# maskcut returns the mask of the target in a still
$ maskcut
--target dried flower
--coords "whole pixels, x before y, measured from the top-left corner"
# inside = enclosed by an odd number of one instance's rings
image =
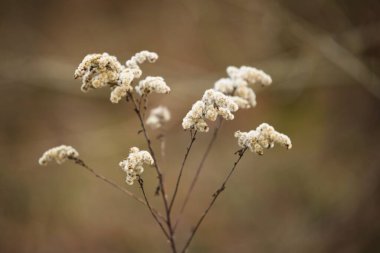
[[[124,171],[127,173],[126,180],[127,184],[132,185],[137,178],[138,176],[142,174],[144,170],[143,166],[144,164],[153,165],[154,161],[150,153],[144,150],[140,151],[138,147],[132,147],[129,154],[127,158],[119,163],[119,165],[122,169]]]
[[[229,66],[227,69],[227,73],[232,80],[243,80],[249,84],[249,85],[260,84],[264,86],[267,86],[271,84],[272,80],[270,76],[263,71],[255,68],[253,67],[246,66],[242,66],[239,68],[233,66]]]
[[[166,94],[170,92],[170,88],[166,83],[162,77],[157,77],[147,76],[145,79],[140,81],[138,86],[135,87],[136,92],[141,96],[142,95],[147,95],[153,92],[157,93]]]
[[[182,124],[182,125],[185,130],[188,129],[194,129],[201,132],[208,132],[209,128],[207,124],[204,119],[204,117],[205,105],[203,101],[199,100],[200,101],[195,102],[192,107],[191,109],[184,118]]]
[[[118,78],[121,71],[123,67],[119,62],[116,57],[110,56],[107,52],[102,54],[90,54],[85,57],[76,70],[74,76],[76,78],[82,77],[82,85],[81,90],[86,93],[88,90],[93,89],[104,87],[112,83],[117,83]]]
[[[163,124],[169,121],[171,116],[170,113],[170,112],[167,107],[161,106],[157,106],[159,107],[153,108],[150,112],[150,114],[146,121],[146,124],[150,126],[153,129],[157,129],[161,127],[162,127]]]
[[[80,155],[79,154],[73,147],[64,145],[62,145],[50,149],[48,150],[40,157],[39,162],[40,165],[47,165],[47,163],[53,161],[53,159],[56,163],[61,164],[70,158],[76,158]]]
[[[153,63],[158,59],[158,55],[155,53],[144,50],[144,51],[139,52],[137,53],[128,60],[126,62],[126,68],[130,70],[133,74],[135,79],[136,78],[140,78],[142,74],[142,71],[139,65],[142,64],[147,61],[151,63]]]
[[[119,85],[115,86],[113,89],[111,93],[110,99],[112,103],[118,103],[122,98],[126,97],[127,93],[133,90],[133,88],[131,84],[134,79],[134,75],[132,70],[125,68],[120,72],[119,77]]]
[[[264,149],[273,148],[275,143],[277,143],[287,148],[287,149],[291,149],[292,145],[291,141],[289,137],[283,134],[276,131],[273,127],[266,123],[263,123],[257,127],[256,130],[252,130],[248,132],[241,132],[239,131],[235,132],[235,137],[238,138],[238,145],[243,148],[249,148],[251,151],[263,156]]]
[[[99,54],[89,54],[84,58],[76,70],[74,76],[76,78],[82,78],[82,84],[81,89],[84,93],[90,90],[108,86],[112,89],[110,99],[112,103],[117,103],[128,94],[127,93],[133,90],[132,83],[134,79],[141,77],[142,71],[138,65],[147,61],[154,62],[158,59],[158,55],[155,53],[147,51],[141,51],[133,56],[131,59],[126,62],[126,66],[124,66],[118,61],[116,57],[112,56],[107,53]]]
[[[141,64],[145,62],[146,61],[153,63],[158,59],[158,55],[155,53],[144,50],[135,54],[132,58],[127,61],[126,62],[126,67],[135,70],[135,76],[136,78],[140,78],[142,73],[140,69],[139,64]]]
[[[254,92],[248,85],[253,85],[259,83],[265,86],[270,85],[272,81],[271,77],[261,70],[251,67],[246,66],[242,66],[239,68],[230,65],[227,69],[227,73],[229,76],[229,78],[222,78],[217,81],[214,86],[214,89],[221,92],[226,95],[230,96],[238,105],[242,109],[247,109],[256,106],[256,96]]]
[[[127,96],[128,91],[130,91],[130,88],[127,86],[116,86],[112,91],[110,95],[110,101],[113,103],[117,103],[123,98]]]
[[[231,120],[234,119],[234,115],[231,113],[238,110],[238,105],[229,97],[218,91],[212,89],[208,89],[210,90],[206,90],[201,100],[197,101],[192,107],[183,120],[182,125],[184,129],[194,129],[202,132],[206,132],[210,129],[204,119],[207,119],[213,121],[217,120],[217,116],[220,116],[227,120]]]

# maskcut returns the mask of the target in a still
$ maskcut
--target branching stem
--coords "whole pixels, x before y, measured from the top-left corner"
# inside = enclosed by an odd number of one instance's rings
[[[198,180],[200,174],[202,170],[210,152],[217,138],[218,134],[223,122],[223,118],[219,118],[218,120],[218,124],[215,128],[212,136],[203,156],[202,157],[200,162],[196,171],[196,173],[192,181],[188,191],[186,194],[185,199],[180,209],[180,211],[177,219],[174,226],[174,232],[177,228],[178,224],[179,224],[184,211],[187,205],[194,188]]]
[[[190,236],[186,242],[186,243],[181,253],[185,253],[187,250],[193,238],[202,222],[214,204],[221,192],[222,193],[225,189],[226,185],[229,179],[233,173],[237,165],[243,156],[247,149],[248,148],[243,148],[236,152],[237,155],[238,153],[238,158],[233,165],[229,173],[221,185],[212,196],[212,199],[210,203],[192,230]]]
[[[151,140],[146,129],[143,117],[141,113],[141,109],[135,99],[132,93],[128,91],[128,97],[132,102],[134,106],[134,110],[140,122],[141,127],[151,155],[154,161],[154,166],[156,170],[159,182],[160,190],[162,196],[165,209],[166,217],[166,222],[169,233],[169,240],[171,248],[173,253],[177,253],[176,245],[174,239],[174,232],[173,227],[171,221],[169,206],[165,188],[163,174],[158,164],[156,156],[154,150],[152,146]]]
[[[166,230],[165,229],[163,225],[156,215],[152,208],[148,199],[145,192],[144,187],[143,179],[140,176],[138,179],[138,182],[142,191],[142,193],[143,195],[148,208],[150,211],[153,217],[160,227],[167,239],[170,239],[170,237]]]
[[[122,187],[113,181],[100,174],[90,167],[82,160],[78,158],[73,157],[69,157],[69,159],[73,161],[78,165],[82,167],[91,173],[96,177],[100,179],[125,194],[133,198],[139,202],[147,206],[147,202],[137,196],[133,193],[126,189]],[[166,218],[156,210],[152,207],[152,211],[155,215],[157,217],[166,222]]]
[[[169,207],[169,211],[171,211],[178,191],[182,175],[183,171],[185,165],[189,154],[194,142],[195,142],[196,138],[197,131],[195,130],[194,134],[191,130],[190,134],[190,138],[191,138],[189,146],[187,147],[185,155],[181,165],[180,171],[178,176],[174,192]]]

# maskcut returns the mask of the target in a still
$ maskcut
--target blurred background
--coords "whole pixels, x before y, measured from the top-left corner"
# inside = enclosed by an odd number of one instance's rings
[[[171,109],[173,120],[166,126],[167,156],[159,158],[171,190],[190,136],[181,129],[181,120],[196,100],[220,78],[226,76],[225,70],[228,65],[249,65],[265,70],[274,80],[272,86],[257,90],[257,108],[236,112],[236,120],[224,123],[215,147],[211,153],[176,237],[181,245],[235,159],[233,154],[238,148],[232,133],[239,129],[245,131],[255,128],[262,122],[268,122],[291,137],[294,147],[290,152],[278,147],[262,156],[247,153],[224,192],[201,227],[191,246],[191,252],[346,252],[380,252],[380,2],[376,0],[353,1],[331,0],[298,1],[262,0],[102,1],[87,0],[41,1],[0,0],[0,121],[0,252],[8,253],[83,252],[168,252],[168,245],[146,208],[100,181],[86,171],[70,163],[40,167],[36,161],[47,148],[62,144],[73,145],[88,164],[103,174],[139,194],[138,185],[130,187],[124,183],[125,175],[118,166],[118,162],[126,157],[131,146],[146,147],[143,137],[137,134],[138,126],[136,118],[128,103],[110,104],[108,88],[83,94],[80,90],[81,81],[73,79],[74,70],[87,53],[108,52],[124,62],[139,50],[156,51],[161,56],[157,63],[143,65],[144,75],[162,75],[173,90],[170,95],[153,95],[149,106],[166,105]],[[178,198],[177,210],[211,134],[199,135],[191,153]],[[156,182],[154,170],[147,168],[144,174],[147,190],[154,204],[159,205],[159,199],[153,195]]]

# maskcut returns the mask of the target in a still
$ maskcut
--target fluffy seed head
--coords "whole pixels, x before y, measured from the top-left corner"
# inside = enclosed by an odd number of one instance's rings
[[[170,88],[166,83],[162,77],[155,77],[149,76],[142,80],[140,81],[138,86],[135,87],[136,92],[141,96],[142,95],[147,95],[153,92],[157,93],[166,94],[170,92]]]
[[[140,151],[137,147],[132,147],[129,154],[127,158],[119,163],[119,165],[123,171],[127,173],[126,179],[126,183],[130,185],[133,185],[134,181],[136,180],[138,176],[142,174],[144,170],[143,166],[144,164],[153,165],[154,161],[151,155],[148,151],[143,151],[145,150]]]
[[[104,87],[112,83],[117,83],[118,78],[119,74],[123,67],[119,62],[116,57],[112,56],[107,53],[101,54],[90,54],[85,57],[79,65],[75,72],[74,77],[77,78],[82,78],[82,85],[81,90],[86,93],[89,90]]]
[[[273,148],[275,143],[277,143],[287,148],[287,149],[291,149],[292,145],[291,141],[289,137],[283,134],[276,131],[273,127],[266,123],[263,123],[257,127],[256,130],[252,130],[248,132],[243,132],[239,131],[235,132],[235,136],[238,140],[238,145],[243,148],[248,148],[252,151],[260,155],[263,155],[265,149]]]
[[[220,116],[227,120],[231,120],[234,119],[234,115],[231,113],[238,110],[238,105],[229,97],[218,91],[212,89],[208,89],[210,90],[206,90],[201,100],[197,101],[192,107],[192,108],[183,119],[182,125],[184,129],[194,129],[201,132],[208,132],[209,128],[205,120],[215,121],[219,115]]]
[[[147,61],[151,63],[154,63],[158,58],[158,57],[157,53],[144,50],[144,51],[139,52],[137,53],[130,59],[126,61],[126,66],[129,68],[134,69],[138,69],[140,68],[139,65],[142,64]]]
[[[252,88],[248,87],[248,85],[261,84],[264,86],[270,85],[272,81],[271,77],[261,70],[251,67],[246,66],[242,66],[239,68],[230,65],[227,69],[228,78],[223,78],[218,80],[214,85],[214,89],[221,92],[226,95],[231,96],[241,109],[247,109],[256,106],[256,96]]]
[[[260,84],[264,86],[269,86],[272,82],[272,80],[270,76],[263,71],[255,68],[253,67],[246,66],[242,66],[239,68],[233,66],[229,66],[227,69],[227,73],[230,77],[231,79],[236,80],[243,80],[252,85],[255,84]]]
[[[112,89],[110,97],[110,101],[113,103],[118,103],[122,98],[126,97],[127,93],[133,90],[133,88],[131,84],[134,79],[134,75],[132,70],[125,68],[120,72],[119,79],[119,85],[112,87]]]
[[[43,154],[39,159],[39,164],[42,165],[48,165],[46,164],[54,160],[57,164],[61,164],[63,163],[70,158],[75,158],[79,157],[79,153],[72,147],[70,146],[63,145],[55,147],[54,147],[50,149],[43,153]]]
[[[158,107],[152,109],[150,112],[149,116],[146,121],[146,124],[149,126],[153,129],[157,129],[161,127],[167,122],[169,121],[171,117],[170,112],[167,107],[162,106],[158,106]]]
[[[133,91],[132,83],[134,79],[141,77],[142,71],[139,65],[146,61],[150,62],[154,62],[158,59],[158,55],[156,53],[147,51],[141,51],[133,56],[131,59],[126,62],[126,66],[124,66],[118,61],[116,57],[112,56],[107,53],[99,54],[90,54],[85,57],[79,65],[75,72],[74,77],[83,79],[81,89],[84,93],[90,90],[108,86],[112,89],[110,99],[112,103],[118,103],[122,98],[126,97],[127,93]],[[158,85],[156,80],[157,89],[162,88],[157,92],[163,92],[162,87]],[[166,87],[165,93],[168,92]]]

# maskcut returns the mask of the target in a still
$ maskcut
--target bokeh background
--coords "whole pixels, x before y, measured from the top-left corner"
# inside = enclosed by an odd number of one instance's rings
[[[261,157],[250,153],[245,156],[227,188],[203,224],[193,242],[190,252],[317,252],[380,252],[380,2],[376,0],[350,1],[337,0],[289,1],[265,0],[98,1],[92,0],[36,1],[2,0],[0,4],[0,223],[0,253],[91,252],[168,252],[169,248],[146,208],[100,181],[84,170],[71,163],[39,167],[36,160],[47,148],[61,144],[74,145],[87,163],[108,177],[124,185],[124,174],[117,165],[131,146],[146,147],[142,136],[137,134],[138,124],[130,106],[125,103],[110,104],[108,89],[98,90],[85,94],[80,92],[80,81],[72,79],[74,70],[87,53],[106,52],[116,55],[122,63],[136,52],[145,49],[158,52],[161,57],[157,63],[143,65],[145,75],[162,75],[173,89],[170,95],[153,95],[149,106],[166,105],[172,110],[173,120],[166,126],[167,139],[166,156],[159,158],[167,174],[168,185],[172,188],[189,136],[180,128],[181,120],[196,99],[218,79],[226,76],[225,70],[228,65],[249,65],[257,67],[272,75],[273,86],[257,90],[257,108],[237,112],[235,120],[224,124],[215,148],[210,156],[177,235],[178,243],[182,244],[232,163],[237,146],[232,133],[237,130],[251,130],[262,122],[268,122],[292,138],[294,147],[290,152],[278,147]],[[178,200],[182,200],[191,178],[208,141],[212,137],[210,133],[200,135],[191,153]],[[153,169],[147,169],[144,175],[149,195],[155,205],[160,203],[153,195],[156,182]],[[140,193],[137,184],[130,189]]]

